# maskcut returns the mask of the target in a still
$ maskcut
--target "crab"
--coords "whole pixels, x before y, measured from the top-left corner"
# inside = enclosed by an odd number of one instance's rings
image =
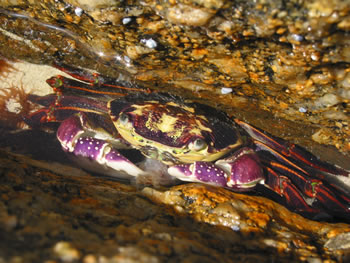
[[[190,182],[199,182],[239,192],[252,192],[266,196],[285,205],[291,210],[314,219],[327,219],[338,218],[349,221],[350,215],[350,190],[340,179],[349,177],[349,172],[337,166],[323,162],[302,148],[279,138],[271,136],[240,120],[229,117],[226,113],[206,105],[185,100],[177,96],[155,92],[151,93],[146,89],[133,85],[126,85],[110,78],[64,65],[55,66],[73,77],[69,78],[58,75],[47,80],[48,84],[54,88],[55,93],[42,97],[31,95],[30,100],[44,107],[28,116],[26,120],[31,126],[42,125],[49,122],[59,122],[57,137],[64,151],[75,158],[83,168],[97,172],[123,178],[151,177],[155,174],[169,178]],[[161,168],[155,168],[155,163],[159,163]],[[147,161],[153,161],[146,166]]]

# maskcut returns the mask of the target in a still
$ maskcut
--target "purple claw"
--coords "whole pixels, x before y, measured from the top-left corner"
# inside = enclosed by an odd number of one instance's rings
[[[115,149],[111,147],[108,144],[104,149],[104,156],[101,157],[101,159],[97,160],[100,164],[103,164],[112,169],[111,171],[112,175],[115,175],[116,171],[122,172],[127,176],[125,177],[145,175],[146,173],[128,159],[121,154]],[[121,176],[116,176],[119,177]]]
[[[193,179],[195,180],[196,178],[192,171],[193,164],[178,164],[180,165],[175,165],[168,168],[168,173],[173,176],[176,177],[181,180],[185,181],[189,181]]]
[[[92,160],[100,160],[101,158],[104,154],[104,148],[106,147],[106,143],[104,141],[90,137],[81,137],[76,140],[76,143],[72,152],[75,155],[88,158]]]
[[[103,140],[90,137],[80,137],[77,141],[73,152],[74,156],[80,157],[87,158],[92,161],[89,165],[88,163],[85,164],[87,169],[101,173],[108,174],[112,176],[116,176],[119,178],[124,177],[137,176],[145,174],[145,172],[135,165],[132,162],[122,155],[107,142],[103,141]],[[92,166],[95,162],[97,163],[96,167]],[[120,172],[127,176],[122,176],[119,174]]]
[[[227,183],[227,187],[235,190],[236,191],[246,191],[250,190],[255,187],[257,183],[261,182],[264,178],[263,172],[257,155],[253,151],[252,149],[246,148],[242,148],[229,158],[223,159],[216,162],[215,165],[225,171],[229,175]]]
[[[78,158],[79,163],[84,165],[83,167],[89,170],[101,173],[108,174],[112,176],[123,177],[137,176],[145,174],[145,172],[135,165],[125,157],[118,152],[111,144],[101,139],[94,138],[90,136],[87,136],[86,132],[83,127],[87,126],[85,114],[76,114],[65,120],[60,126],[57,132],[57,137],[65,151],[72,153],[72,156]],[[120,172],[129,176],[122,176],[117,172]]]
[[[81,115],[74,115],[62,122],[60,126],[57,131],[57,137],[62,146],[62,147],[65,151],[72,152],[74,151],[74,146],[75,142],[81,133],[85,132],[84,131],[81,124],[82,122]]]
[[[227,176],[224,171],[216,167],[214,164],[206,162],[196,162],[194,165],[193,169],[194,169],[198,179],[202,182],[212,183],[219,186],[226,186],[227,180]]]
[[[217,167],[213,164],[208,162],[196,162],[192,164],[182,164],[173,166],[168,169],[168,173],[173,176],[181,180],[186,181],[196,182],[201,182],[210,184],[223,187],[226,187],[227,177],[224,171]]]
[[[263,173],[257,156],[250,148],[243,148],[236,152],[232,157],[218,161],[214,164],[209,162],[196,162],[192,164],[182,164],[173,166],[168,169],[169,174],[183,181],[201,182],[232,189],[236,191],[248,191],[255,187],[255,185],[264,179]]]

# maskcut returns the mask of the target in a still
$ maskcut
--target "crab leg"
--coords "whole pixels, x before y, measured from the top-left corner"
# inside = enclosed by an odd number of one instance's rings
[[[173,166],[168,169],[169,174],[183,181],[200,182],[227,188],[236,191],[248,191],[254,188],[258,183],[263,182],[264,177],[257,157],[251,149],[247,148],[242,148],[231,157],[218,161],[214,164],[209,162],[195,162],[192,164],[182,164]]]
[[[254,127],[242,121],[235,119],[235,122],[247,132],[255,141],[259,151],[259,148],[270,151],[274,156],[279,155],[279,157],[277,158],[284,159],[290,158],[294,161],[301,166],[306,165],[311,167],[317,170],[325,172],[333,175],[337,175],[349,177],[349,172],[341,168],[327,163],[320,160],[315,156],[303,149],[301,147],[285,141],[279,138],[268,136]]]
[[[286,142],[281,139],[273,139],[246,123],[236,120],[236,122],[248,132],[255,140],[254,142],[260,158],[262,162],[268,171],[267,175],[266,186],[281,195],[285,195],[286,202],[293,206],[293,202],[298,202],[306,212],[309,208],[306,206],[311,206],[316,209],[323,206],[323,210],[336,214],[350,214],[350,194],[349,190],[338,178],[343,176],[348,178],[349,174],[348,171],[321,161],[311,154],[300,147]],[[308,200],[303,206],[301,198]],[[284,178],[283,182],[278,181]]]
[[[104,96],[106,95],[115,96],[125,96],[125,93],[122,93],[122,87],[117,91],[121,91],[120,92],[106,88],[102,86],[97,88],[92,85],[83,82],[68,78],[65,77],[60,75],[55,76],[48,79],[45,81],[55,90],[60,90],[58,91],[67,90],[67,92],[74,93],[75,90],[77,94],[86,95],[92,94]]]
[[[301,212],[316,214],[322,211],[327,211],[340,216],[350,212],[350,207],[348,202],[338,195],[337,191],[331,191],[322,181],[316,180],[310,180],[304,184],[304,188],[301,192],[287,176],[283,176],[275,172],[272,168],[266,167],[267,172],[265,185],[283,198],[289,207],[293,207]]]
[[[328,190],[334,192],[334,195],[338,195],[339,202],[342,202],[348,205],[350,200],[346,193],[346,189],[343,189],[335,184],[326,180],[321,180],[323,176],[318,176],[314,177],[314,176],[308,174],[304,174],[297,172],[290,168],[280,163],[272,161],[268,161],[267,164],[269,166],[280,173],[285,175],[289,177],[294,183],[296,185],[301,189],[305,195],[312,198],[315,194],[317,186],[321,184],[323,185],[323,188],[327,186],[324,185],[327,184]]]
[[[116,79],[105,76],[95,73],[91,73],[87,71],[64,64],[57,64],[53,65],[60,70],[68,74],[74,78],[84,82],[87,82],[91,92],[96,92],[96,90],[107,92],[115,92],[114,89],[118,89],[118,91],[136,91],[140,92],[141,91],[149,93],[149,90],[135,85],[137,84],[132,85],[128,82],[119,81]],[[72,88],[75,88],[79,86],[72,85]],[[60,75],[59,78],[63,78]],[[98,89],[95,88],[98,87]]]
[[[340,182],[336,183],[326,176],[327,175],[317,169],[309,169],[306,171],[276,152],[272,155],[277,158],[279,162],[274,161],[267,157],[265,153],[259,154],[260,158],[265,165],[265,166],[270,167],[280,174],[287,176],[290,180],[303,194],[307,198],[311,198],[317,200],[322,203],[326,210],[331,211],[343,211],[346,213],[350,213],[350,199],[348,191],[345,186],[342,188]],[[259,149],[267,149],[272,152],[271,148],[259,142]]]
[[[64,120],[68,117],[75,113],[80,112],[88,112],[101,115],[104,113],[107,113],[107,107],[106,102],[79,96],[63,95],[53,94],[42,96],[30,95],[29,100],[37,104],[44,106],[44,108],[37,111],[27,116],[26,116],[25,120],[29,125],[34,126],[40,125],[47,122],[60,122]]]
[[[281,197],[283,203],[286,203],[288,206],[300,211],[314,214],[320,212],[320,210],[316,208],[312,207],[306,202],[304,197],[288,177],[284,176],[278,174],[270,168],[266,168],[267,172],[264,186],[270,189]]]

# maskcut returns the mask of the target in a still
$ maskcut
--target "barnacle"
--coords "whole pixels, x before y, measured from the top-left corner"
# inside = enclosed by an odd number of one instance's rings
[[[8,73],[16,69],[4,58],[3,57],[2,58],[0,54],[0,78],[2,78],[7,77]]]
[[[11,86],[11,87],[0,90],[0,124],[2,127],[13,128],[24,128],[23,118],[29,113],[33,106],[28,100],[28,95],[25,91],[23,87]]]
[[[28,95],[22,85],[19,87],[11,84],[7,78],[8,74],[16,69],[5,59],[0,57],[0,78],[1,82],[0,87],[0,126],[8,128],[23,128],[24,126],[23,119],[25,115],[29,113],[32,108],[32,104],[28,100]]]

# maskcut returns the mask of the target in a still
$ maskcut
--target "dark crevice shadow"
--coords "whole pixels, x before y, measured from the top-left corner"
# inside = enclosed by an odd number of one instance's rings
[[[56,138],[56,134],[53,132],[47,132],[40,130],[19,130],[13,131],[0,126],[0,147],[14,153],[25,155],[30,157],[33,159],[51,162],[67,163],[72,164],[70,160],[62,150],[60,144]]]

